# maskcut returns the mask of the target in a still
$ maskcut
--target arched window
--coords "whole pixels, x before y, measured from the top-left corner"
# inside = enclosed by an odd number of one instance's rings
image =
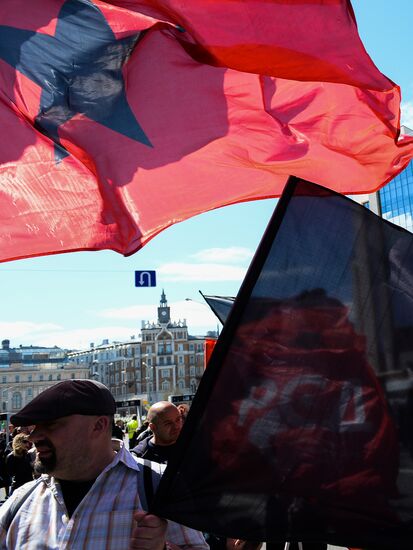
[[[185,384],[183,380],[179,380],[178,383],[178,388],[182,390],[183,388],[184,390]]]
[[[164,391],[168,391],[170,388],[170,383],[167,381],[163,381],[162,384],[162,390]]]

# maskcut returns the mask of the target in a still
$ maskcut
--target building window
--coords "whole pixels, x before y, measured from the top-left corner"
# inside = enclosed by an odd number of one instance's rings
[[[382,214],[383,218],[403,227],[410,231],[413,231],[413,220],[412,216],[413,206],[413,163],[411,162],[404,170],[379,191]]]
[[[189,349],[190,351],[194,351],[194,344],[189,344]]]
[[[16,392],[13,394],[12,401],[12,408],[15,409],[20,409],[22,406],[22,397],[20,392]]]
[[[48,376],[48,380],[51,381],[53,380],[53,376],[51,374]]]
[[[168,356],[167,359],[167,365],[171,365],[172,364],[172,360],[170,356]]]
[[[195,363],[195,359],[193,355],[191,355],[189,360],[190,364],[194,365],[193,364]]]
[[[179,380],[178,383],[178,387],[181,391],[182,390],[185,388],[185,384],[183,380]]]
[[[33,393],[32,388],[27,388],[27,397],[30,398],[32,397]]]
[[[43,381],[44,379],[44,378],[43,374],[40,374],[39,377],[39,381]]]
[[[179,364],[183,364],[184,363],[184,359],[183,356],[179,356],[178,359]]]
[[[7,376],[3,376],[2,379],[2,383],[7,383]]]
[[[161,375],[163,378],[167,378],[169,375],[169,370],[167,369],[162,369],[161,374]]]
[[[190,376],[193,376],[191,377],[195,376],[195,368],[194,366],[190,366]]]
[[[57,380],[60,381],[61,379],[61,374],[57,374]]]
[[[20,382],[20,376],[19,375],[15,375],[15,380],[16,384],[18,382]]]
[[[161,386],[163,391],[167,391],[170,390],[170,383],[167,381],[163,381]]]
[[[179,345],[178,343],[178,351],[182,351],[180,352],[184,351],[184,346],[181,342]]]
[[[196,382],[195,380],[191,380],[190,385],[190,387],[191,393],[195,393],[196,392],[196,388],[197,388]]]
[[[32,382],[32,376],[30,373],[28,376],[28,382]]]
[[[185,368],[181,366],[179,367],[178,368],[178,376],[180,377],[184,377],[185,375]]]

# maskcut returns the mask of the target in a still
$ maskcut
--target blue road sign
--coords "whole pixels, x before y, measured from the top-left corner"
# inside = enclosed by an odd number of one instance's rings
[[[152,270],[147,270],[145,271],[135,271],[135,287],[155,287],[156,285],[156,271]]]

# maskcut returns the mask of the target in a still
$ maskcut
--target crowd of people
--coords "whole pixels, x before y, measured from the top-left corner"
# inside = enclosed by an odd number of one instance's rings
[[[22,437],[17,434],[13,437],[13,465],[16,484],[23,481],[23,461],[29,461],[26,455],[33,454],[31,480],[18,487],[14,486],[9,497],[0,508],[0,549],[60,549],[165,550],[190,549],[207,550],[208,546],[202,533],[171,521],[167,521],[147,512],[148,504],[144,479],[147,471],[156,488],[165,466],[138,458],[129,451],[123,441],[112,437],[116,405],[112,395],[106,386],[94,380],[67,380],[54,385],[37,396],[10,419],[20,430]]]
[[[114,398],[106,386],[94,380],[66,380],[46,389],[10,419],[16,427],[10,434],[10,443],[6,446],[6,437],[0,438],[0,478],[8,498],[0,508],[0,549],[58,549],[167,550],[259,550],[261,543],[223,538],[210,533],[203,533],[147,513],[148,506],[174,448],[190,408],[185,404],[177,406],[167,401],[160,401],[151,406],[144,422],[140,426],[136,414],[127,423],[120,419],[114,420],[116,408]],[[319,550],[326,545],[306,545],[305,550]],[[281,550],[285,545],[267,545],[268,550]]]
[[[35,449],[30,440],[28,435],[29,431],[26,427],[16,427],[10,426],[14,429],[9,433],[9,441],[7,442],[6,434],[4,431],[0,437],[0,485],[4,490],[6,499],[18,488],[34,478]]]

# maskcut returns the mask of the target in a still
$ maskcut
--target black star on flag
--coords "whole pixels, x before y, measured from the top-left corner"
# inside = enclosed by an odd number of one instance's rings
[[[67,0],[60,10],[54,36],[8,26],[0,26],[0,58],[40,87],[41,95],[39,110],[35,120],[36,127],[44,134],[54,141],[56,161],[68,155],[59,138],[59,127],[77,114],[81,114],[98,123],[143,144],[151,146],[150,141],[136,119],[128,103],[122,69],[134,47],[141,37],[141,33],[118,40],[98,7],[88,0]]]

